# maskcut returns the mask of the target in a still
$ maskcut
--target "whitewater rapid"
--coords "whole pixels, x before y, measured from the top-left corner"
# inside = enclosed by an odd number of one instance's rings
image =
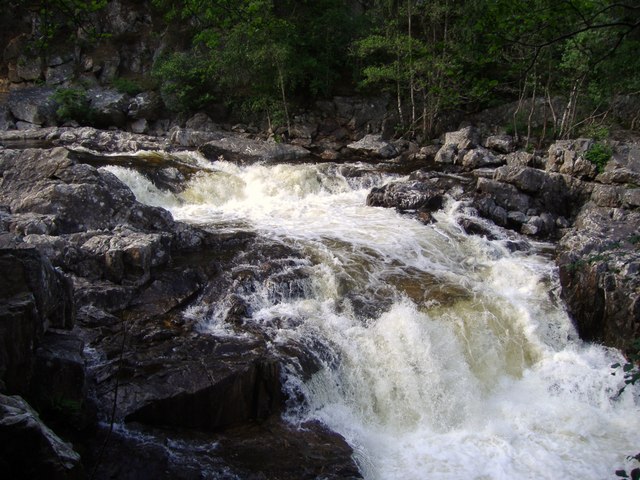
[[[640,452],[640,409],[637,390],[629,389],[618,397],[621,375],[613,376],[610,365],[622,359],[618,351],[580,342],[559,298],[559,283],[553,262],[534,248],[512,251],[508,234],[496,228],[497,241],[465,234],[457,220],[473,213],[452,200],[434,215],[436,222],[429,226],[389,209],[366,207],[366,196],[370,188],[393,179],[368,165],[304,164],[238,166],[224,161],[210,163],[192,153],[184,155],[203,169],[187,181],[181,194],[162,191],[136,171],[120,167],[104,167],[129,185],[141,202],[167,208],[176,219],[232,231],[249,230],[297,249],[309,262],[310,275],[303,298],[281,298],[277,301],[260,291],[251,293],[253,319],[271,329],[273,344],[292,342],[307,345],[322,368],[307,381],[292,367],[285,382],[289,391],[307,400],[289,409],[286,418],[294,424],[317,418],[345,437],[354,450],[356,460],[366,479],[500,479],[615,478],[614,470],[631,465],[625,457]],[[214,333],[227,332],[221,316],[198,319],[203,327]]]

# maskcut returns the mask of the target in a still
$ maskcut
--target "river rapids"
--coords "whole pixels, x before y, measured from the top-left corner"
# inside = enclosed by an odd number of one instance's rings
[[[269,286],[247,293],[254,321],[263,324],[274,344],[293,342],[306,347],[322,368],[308,379],[291,367],[284,382],[292,398],[305,399],[292,404],[285,415],[292,424],[316,418],[346,438],[365,479],[506,479],[615,478],[615,470],[631,466],[626,457],[640,451],[640,404],[637,391],[629,388],[620,396],[621,374],[612,375],[611,364],[623,360],[618,351],[580,341],[559,297],[559,283],[553,261],[543,252],[549,246],[526,244],[494,226],[495,240],[465,234],[459,224],[460,217],[473,214],[462,204],[449,200],[430,226],[393,210],[365,206],[369,190],[396,178],[365,164],[291,164],[239,166],[225,161],[209,162],[190,152],[181,157],[201,169],[186,181],[180,194],[159,189],[136,170],[114,166],[103,167],[130,186],[139,201],[168,209],[175,219],[228,231],[249,231],[299,251],[309,274],[300,288],[304,295],[269,295]],[[224,322],[224,311],[201,317],[197,308],[185,313],[214,335],[233,335],[233,329]]]

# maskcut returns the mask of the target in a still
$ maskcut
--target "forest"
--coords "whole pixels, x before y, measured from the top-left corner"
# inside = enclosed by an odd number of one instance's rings
[[[452,111],[468,112],[519,100],[523,107],[514,120],[513,130],[531,128],[525,103],[549,105],[548,119],[538,133],[549,138],[567,138],[586,131],[592,134],[606,125],[609,108],[622,95],[637,95],[640,90],[640,5],[634,0],[299,0],[151,0],[153,10],[175,42],[174,48],[166,50],[156,60],[150,76],[174,112],[205,110],[214,103],[223,103],[240,114],[264,116],[277,125],[289,125],[293,111],[335,94],[388,95],[396,106],[398,134],[431,138],[442,115]],[[6,3],[4,9],[22,9],[40,13],[36,48],[48,48],[64,34],[96,38],[110,34],[100,31],[98,16],[108,1],[54,0],[17,0]],[[638,117],[629,119],[631,128],[637,127]]]

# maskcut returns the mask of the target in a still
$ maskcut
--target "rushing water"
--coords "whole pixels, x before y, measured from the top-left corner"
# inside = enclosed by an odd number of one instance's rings
[[[189,161],[201,164],[204,169],[190,179],[180,195],[161,191],[135,171],[117,167],[105,167],[131,186],[140,201],[169,209],[176,219],[234,230],[250,230],[293,247],[309,259],[311,274],[304,295],[275,302],[260,292],[252,292],[253,320],[270,329],[273,345],[293,341],[311,348],[323,368],[306,381],[292,368],[286,383],[291,391],[305,396],[307,402],[288,411],[291,422],[317,418],[344,436],[354,449],[357,462],[366,479],[594,479],[615,478],[614,470],[625,466],[625,457],[640,450],[640,410],[637,392],[630,390],[616,398],[621,379],[611,375],[611,364],[620,360],[619,352],[579,341],[558,297],[558,282],[552,261],[534,250],[510,252],[506,234],[496,229],[497,241],[464,234],[456,220],[467,213],[463,206],[450,201],[435,217],[437,222],[429,226],[389,209],[366,207],[365,200],[370,187],[391,180],[367,165],[341,166],[333,164],[257,165],[242,167],[222,161],[211,164],[192,156]],[[220,316],[199,319],[212,333],[224,331]],[[356,176],[344,177],[345,168],[360,171]]]

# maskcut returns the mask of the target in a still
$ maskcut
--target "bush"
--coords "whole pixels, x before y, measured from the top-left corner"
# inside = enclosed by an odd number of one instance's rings
[[[56,114],[60,122],[74,121],[80,124],[89,125],[93,124],[95,115],[90,105],[89,99],[85,90],[80,88],[58,88],[51,97],[57,105]]]
[[[118,92],[123,93],[134,96],[140,93],[145,90],[140,83],[132,79],[121,77],[119,78],[115,78],[112,83],[115,88]]]
[[[613,153],[611,147],[600,142],[596,142],[591,146],[585,154],[585,158],[591,162],[596,165],[598,173],[603,173],[605,166],[611,157]]]

